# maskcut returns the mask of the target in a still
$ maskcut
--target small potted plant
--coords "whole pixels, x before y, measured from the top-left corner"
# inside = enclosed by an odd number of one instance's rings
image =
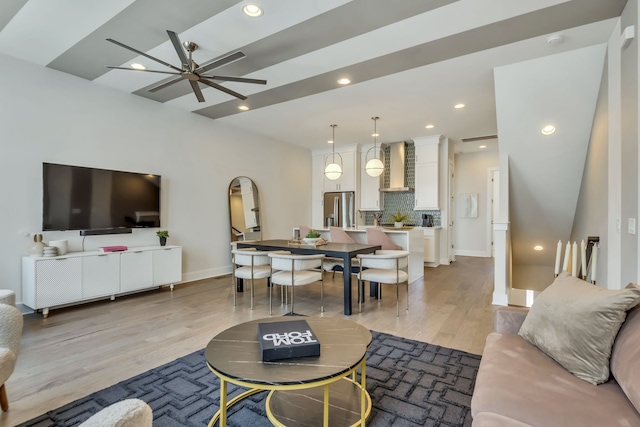
[[[391,214],[390,217],[392,222],[394,222],[394,227],[397,228],[403,228],[405,220],[406,221],[410,219],[408,218],[410,218],[408,214],[402,214],[399,209],[396,214]]]
[[[155,234],[159,237],[160,245],[165,247],[167,239],[169,237],[169,233],[168,230],[158,230]]]
[[[305,243],[312,244],[316,244],[317,241],[321,238],[319,233],[315,230],[311,229],[303,239]]]

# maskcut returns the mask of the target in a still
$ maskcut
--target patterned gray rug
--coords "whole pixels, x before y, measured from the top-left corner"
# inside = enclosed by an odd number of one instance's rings
[[[367,388],[372,400],[372,412],[367,424],[371,426],[439,426],[454,427],[471,425],[470,402],[480,359],[477,355],[372,331],[373,340],[367,355]],[[204,349],[196,352],[97,392],[22,424],[17,427],[67,427],[77,425],[104,407],[123,399],[137,397],[147,402],[154,411],[154,427],[176,426],[195,427],[206,426],[212,416],[218,409],[218,378],[211,373],[204,360]],[[268,392],[262,392],[247,398],[229,410],[228,426],[271,426],[266,416],[264,401]],[[229,384],[229,394],[239,394],[244,390]]]

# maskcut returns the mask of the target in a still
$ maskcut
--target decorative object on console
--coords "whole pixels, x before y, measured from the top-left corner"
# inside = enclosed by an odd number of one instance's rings
[[[128,246],[118,245],[116,246],[104,246],[99,248],[99,251],[102,252],[108,253],[109,252],[122,252],[128,250]]]
[[[160,245],[165,247],[167,239],[169,236],[170,238],[168,230],[158,230],[155,234],[159,237]]]
[[[336,157],[335,148],[335,130],[336,124],[332,124],[332,138],[331,142],[332,146],[332,153],[331,155],[332,161],[330,164],[326,165],[324,173],[327,178],[331,180],[335,180],[339,179],[342,175],[342,168],[343,164],[342,157],[338,152],[338,156],[340,160],[340,166],[335,161],[335,155]],[[329,156],[325,160],[325,165],[327,160]]]
[[[43,249],[48,246],[42,241],[42,234],[37,233],[33,235],[33,237],[34,245],[30,248],[29,252],[30,256],[35,257],[42,257],[43,255]]]
[[[67,253],[68,249],[68,240],[54,240],[49,242],[49,246],[52,247],[56,247],[57,249],[57,254],[59,255],[63,255]]]
[[[374,122],[374,132],[372,136],[374,137],[374,147],[368,150],[365,156],[365,161],[368,156],[370,151],[373,150],[375,156],[366,162],[365,169],[368,175],[372,177],[379,177],[383,173],[384,169],[384,165],[381,159],[381,155],[379,150],[377,146],[377,121],[380,117],[376,116],[371,118]]]

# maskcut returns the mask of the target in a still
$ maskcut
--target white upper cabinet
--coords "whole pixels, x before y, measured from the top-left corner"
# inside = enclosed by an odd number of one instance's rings
[[[342,159],[342,175],[337,180],[331,180],[324,176],[324,169],[328,163],[332,163],[332,154],[324,157],[325,160],[322,171],[324,178],[324,192],[343,191],[356,191],[359,166],[357,160],[359,157],[358,153],[351,151],[343,151],[335,154],[335,163],[340,164],[340,156]]]
[[[367,160],[366,155],[367,151],[374,146],[372,145],[367,145],[362,148],[361,155],[361,165],[360,172],[361,176],[360,183],[360,210],[365,211],[379,211],[384,209],[384,193],[380,192],[380,189],[383,175],[376,177],[372,177],[367,174],[365,168]],[[373,149],[369,155],[369,159],[372,157]]]
[[[433,136],[435,137],[414,138],[414,143],[416,160],[415,169],[415,205],[414,210],[439,210],[439,148],[440,136]]]

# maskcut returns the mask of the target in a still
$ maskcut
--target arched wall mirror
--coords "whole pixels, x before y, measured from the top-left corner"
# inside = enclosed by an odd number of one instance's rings
[[[249,177],[238,177],[233,179],[229,186],[229,204],[231,235],[231,241],[240,241],[261,240],[260,207],[258,189],[254,182]]]

